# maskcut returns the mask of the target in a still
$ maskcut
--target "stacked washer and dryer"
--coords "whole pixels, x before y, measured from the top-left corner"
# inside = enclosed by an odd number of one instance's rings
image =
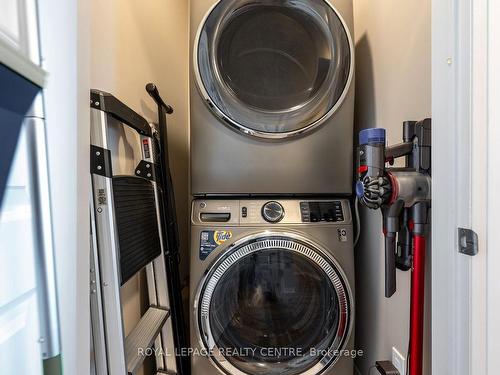
[[[191,113],[191,190],[192,194],[190,266],[192,373],[196,375],[227,374],[321,374],[352,375],[354,330],[354,267],[352,217],[348,198],[352,192],[354,68],[352,0],[191,0],[191,34],[192,70],[190,87]]]

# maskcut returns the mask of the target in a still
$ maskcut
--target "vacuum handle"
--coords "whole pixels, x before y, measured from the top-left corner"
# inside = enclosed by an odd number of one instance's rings
[[[159,106],[163,107],[165,110],[167,114],[169,114],[173,113],[173,108],[169,105],[165,103],[161,97],[157,88],[155,84],[151,83],[148,83],[145,88],[148,93],[154,100],[157,104]]]
[[[385,297],[389,298],[395,293],[396,289],[396,256],[395,252],[396,248],[396,237],[395,233],[387,233],[385,237]]]

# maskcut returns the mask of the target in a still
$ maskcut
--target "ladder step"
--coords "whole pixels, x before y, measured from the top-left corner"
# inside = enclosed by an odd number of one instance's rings
[[[155,374],[158,375],[176,375],[176,373],[174,372],[168,372],[161,370],[160,370]]]
[[[169,310],[155,307],[150,307],[146,312],[137,325],[126,338],[125,343],[125,349],[127,364],[127,371],[129,375],[134,375],[144,360],[145,358],[140,349],[147,350],[145,349],[151,347],[170,314]]]

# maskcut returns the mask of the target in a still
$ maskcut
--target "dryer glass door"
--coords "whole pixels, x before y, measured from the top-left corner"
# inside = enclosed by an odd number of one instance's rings
[[[321,123],[339,107],[348,90],[353,68],[352,43],[347,27],[337,11],[325,0],[287,0],[278,2],[267,0],[221,0],[209,13],[199,31],[194,53],[195,72],[200,90],[211,110],[229,124],[247,134],[271,138],[281,138],[301,133],[313,128]]]
[[[206,345],[217,364],[229,373],[263,374],[289,374],[318,373],[336,361],[338,352],[345,344],[349,334],[350,320],[350,299],[344,276],[334,261],[309,244],[297,239],[280,236],[266,236],[245,242],[223,256],[211,270],[200,296],[199,326]]]

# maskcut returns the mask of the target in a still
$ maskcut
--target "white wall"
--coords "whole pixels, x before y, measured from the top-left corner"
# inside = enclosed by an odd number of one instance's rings
[[[355,134],[362,128],[383,127],[387,129],[388,144],[401,142],[403,120],[421,120],[431,115],[431,0],[418,1],[400,0],[371,1],[367,0],[354,0],[354,11],[356,54],[356,79]],[[366,375],[376,360],[391,360],[393,345],[405,356],[408,349],[410,272],[397,271],[398,290],[391,299],[384,299],[384,254],[380,212],[361,209],[362,235],[356,250],[356,292],[357,306],[356,347],[365,351],[365,355],[359,359],[356,364],[361,374]],[[430,336],[429,332],[430,283],[426,284],[426,313],[427,320],[425,336],[424,374],[430,374]],[[430,282],[430,271],[427,277]]]
[[[49,73],[45,94],[47,138],[54,241],[59,299],[59,310],[64,373],[83,375],[89,374],[89,311],[89,223],[88,198],[88,168],[89,164],[88,143],[89,135],[88,128],[88,61],[85,37],[88,33],[86,20],[87,15],[87,2],[74,0],[61,2],[56,0],[44,0],[39,2],[42,56],[44,69]]]
[[[181,241],[184,246],[181,250],[181,277],[186,278],[188,270],[187,244],[188,218],[188,55],[188,1],[170,0],[130,0],[126,1],[114,0],[105,1],[93,0],[89,3],[91,8],[90,28],[91,32],[90,49],[90,77],[91,87],[110,92],[149,121],[157,122],[156,106],[144,89],[146,83],[153,82],[157,85],[165,101],[173,106],[175,112],[168,117],[169,142],[173,180],[175,187]],[[140,307],[145,285],[142,278],[134,277],[122,289],[122,299],[126,333],[132,329],[140,318]]]

